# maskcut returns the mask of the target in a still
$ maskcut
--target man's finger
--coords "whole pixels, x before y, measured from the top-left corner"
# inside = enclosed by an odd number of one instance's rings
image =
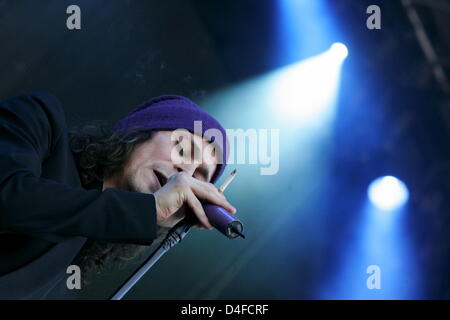
[[[221,206],[231,213],[236,213],[236,209],[227,201],[226,197],[215,188],[214,185],[200,181],[196,179],[192,179],[198,181],[191,181],[190,185],[192,190],[197,197],[211,202],[214,204]]]
[[[193,190],[188,190],[187,193],[187,197],[186,201],[197,217],[200,221],[206,228],[211,229],[213,228],[211,224],[210,224],[202,206],[200,202],[192,191]]]

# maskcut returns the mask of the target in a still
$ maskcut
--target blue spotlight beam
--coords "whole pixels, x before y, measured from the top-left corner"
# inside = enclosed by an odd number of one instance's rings
[[[339,271],[330,285],[323,291],[322,298],[327,299],[415,299],[419,298],[419,292],[420,280],[418,276],[418,268],[405,221],[407,210],[406,205],[409,195],[406,185],[397,178],[390,176],[386,176],[375,179],[369,186],[367,193],[369,198],[361,212],[360,220],[351,237],[352,241],[341,249],[344,264],[338,267]],[[378,270],[377,279],[378,287],[372,287],[368,285],[373,275],[368,270]]]

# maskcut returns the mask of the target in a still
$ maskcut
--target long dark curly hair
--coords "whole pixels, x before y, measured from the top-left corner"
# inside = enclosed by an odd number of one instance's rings
[[[103,180],[121,172],[127,160],[136,146],[152,138],[156,132],[151,130],[136,130],[123,133],[114,132],[110,123],[102,121],[96,121],[73,127],[69,132],[70,147],[75,158],[82,185],[88,189],[96,188],[101,189]],[[139,257],[148,246],[133,244],[111,243],[89,238],[72,263],[80,267],[83,275],[82,279],[84,284],[89,284],[95,275],[101,274],[107,267],[124,267],[129,261]],[[158,227],[155,242],[161,241],[169,229]]]
[[[87,188],[96,187],[105,179],[110,177],[122,169],[126,161],[136,146],[152,138],[156,132],[152,130],[134,130],[123,133],[113,131],[111,124],[107,122],[97,121],[74,127],[69,131],[69,138],[71,149],[75,157],[80,175],[82,185]]]

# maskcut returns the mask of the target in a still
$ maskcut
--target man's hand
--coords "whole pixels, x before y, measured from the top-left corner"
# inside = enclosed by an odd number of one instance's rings
[[[156,204],[157,224],[161,226],[171,228],[185,217],[185,211],[182,207],[186,205],[191,209],[205,228],[212,229],[212,225],[210,224],[201,204],[198,198],[206,200],[222,207],[233,214],[237,211],[227,200],[223,194],[211,183],[201,181],[188,175],[188,174],[181,172],[171,175],[166,184],[153,194],[156,200]]]

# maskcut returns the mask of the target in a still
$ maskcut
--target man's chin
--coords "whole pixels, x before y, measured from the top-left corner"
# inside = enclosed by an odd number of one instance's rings
[[[147,187],[145,192],[143,193],[148,193],[152,194],[158,191],[160,189],[159,185],[158,187],[154,186],[150,186],[148,187]]]
[[[122,189],[126,190],[127,191],[143,193],[148,193],[152,194],[158,190],[159,190],[159,186],[155,186],[151,184],[150,185],[146,185],[134,183],[135,182],[131,179],[127,179],[124,184]]]

